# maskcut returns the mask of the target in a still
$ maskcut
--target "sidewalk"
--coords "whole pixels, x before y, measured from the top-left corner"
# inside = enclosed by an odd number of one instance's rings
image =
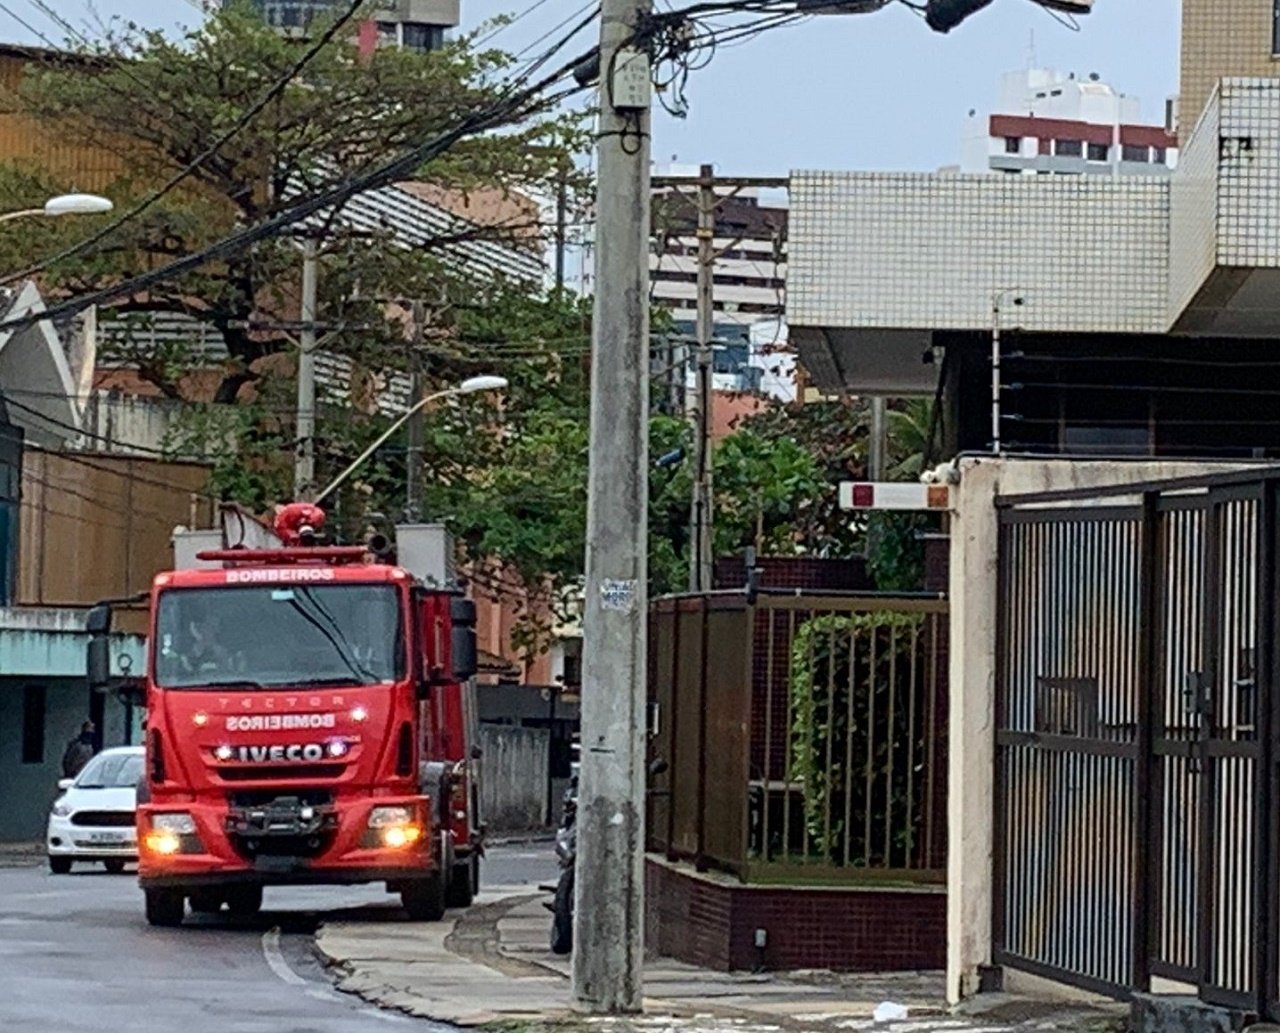
[[[45,850],[43,842],[2,842],[0,846],[0,868],[27,867],[32,867],[43,863],[45,856]]]
[[[1124,1029],[1124,1008],[1101,1010],[991,995],[955,1014],[946,1007],[941,972],[851,976],[817,973],[781,975],[713,972],[666,959],[653,960],[645,967],[646,1017],[629,1020],[587,1020],[570,1012],[570,959],[553,956],[547,948],[550,918],[541,900],[522,886],[518,891],[489,890],[468,911],[441,923],[342,923],[323,926],[317,937],[318,950],[334,972],[338,988],[379,1005],[418,1017],[468,1026],[535,1030],[540,1027],[567,1026],[673,1033],[731,1030],[741,1033],[840,1033],[867,1030],[907,1033],[987,1033],[991,1031],[1106,1031]],[[908,1007],[907,1021],[876,1023],[872,1016],[877,1005],[888,1000]]]

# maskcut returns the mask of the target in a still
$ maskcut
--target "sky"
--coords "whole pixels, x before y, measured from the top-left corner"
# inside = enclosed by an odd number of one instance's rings
[[[1093,14],[1079,19],[1079,31],[1071,31],[1029,0],[998,0],[947,35],[934,34],[906,5],[894,4],[872,15],[820,17],[725,48],[689,80],[689,116],[681,121],[661,112],[655,116],[653,157],[656,162],[711,163],[724,175],[784,176],[795,170],[930,171],[959,161],[961,125],[969,110],[987,111],[997,98],[1000,74],[1029,65],[1099,75],[1121,92],[1141,98],[1143,121],[1161,123],[1165,98],[1177,92],[1179,0],[1096,0]],[[93,9],[101,19],[120,17],[165,30],[199,21],[196,0],[49,0],[44,4],[75,23],[86,25]],[[584,0],[544,0],[490,42],[516,53],[582,8]],[[0,41],[40,42],[14,15],[56,41],[67,35],[39,9],[42,0],[0,0]],[[461,0],[464,30],[501,14],[521,14],[537,0]]]

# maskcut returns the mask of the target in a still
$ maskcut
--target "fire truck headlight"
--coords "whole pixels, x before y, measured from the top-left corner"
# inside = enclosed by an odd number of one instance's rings
[[[185,812],[173,812],[154,815],[152,819],[152,826],[155,831],[171,833],[176,836],[189,835],[196,833],[196,825],[191,815]]]
[[[146,834],[143,841],[146,850],[154,854],[167,856],[177,854],[181,849],[181,838],[172,831],[156,829]]]
[[[375,829],[410,825],[414,819],[413,809],[407,806],[380,806],[372,809],[368,822],[368,827]]]
[[[381,831],[381,836],[385,846],[395,849],[411,845],[419,840],[422,835],[422,830],[419,826],[410,824],[385,827]]]

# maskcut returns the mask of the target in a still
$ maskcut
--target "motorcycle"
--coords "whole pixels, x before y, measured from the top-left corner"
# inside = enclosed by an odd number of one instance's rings
[[[551,908],[553,915],[550,950],[556,955],[566,955],[572,952],[576,843],[577,778],[575,773],[565,794],[562,822],[556,833],[555,851],[561,869]]]
[[[553,918],[550,942],[552,953],[559,955],[571,954],[573,947],[574,901],[576,862],[576,824],[578,777],[575,770],[565,794],[562,820],[556,834],[555,850],[561,871],[555,888],[553,901],[545,905],[552,911]],[[656,758],[649,766],[650,777],[664,773],[669,768],[665,761]],[[651,790],[649,795],[658,795]]]

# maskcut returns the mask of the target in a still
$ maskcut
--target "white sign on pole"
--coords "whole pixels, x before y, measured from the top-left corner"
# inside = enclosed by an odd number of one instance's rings
[[[842,482],[839,487],[839,505],[844,510],[877,510],[944,511],[950,509],[950,487],[945,484],[870,482]]]

